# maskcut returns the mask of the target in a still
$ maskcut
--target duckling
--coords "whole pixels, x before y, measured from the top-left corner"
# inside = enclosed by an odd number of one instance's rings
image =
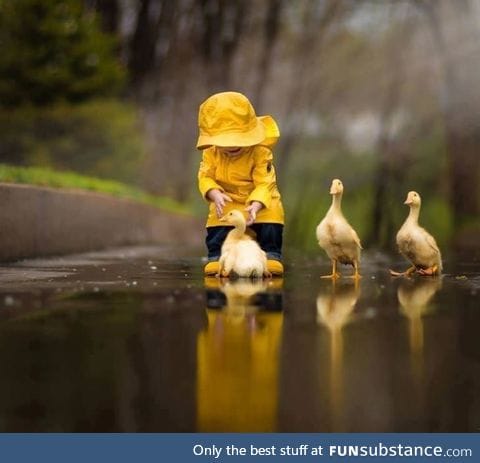
[[[409,215],[404,223],[397,233],[396,240],[399,251],[403,256],[413,264],[410,268],[403,272],[398,272],[390,270],[391,276],[409,275],[417,271],[421,275],[426,275],[430,276],[441,272],[442,266],[441,253],[434,238],[423,228],[419,226],[418,221],[421,204],[421,197],[416,191],[410,191],[404,203],[410,207]]]
[[[357,280],[361,277],[359,273],[359,268],[360,254],[362,247],[358,235],[348,222],[343,215],[341,208],[341,201],[344,189],[342,182],[338,179],[334,179],[331,184],[330,193],[332,196],[332,204],[324,218],[319,224],[316,229],[316,235],[320,247],[324,249],[332,262],[332,271],[331,275],[322,276],[322,278],[328,278],[337,279],[340,275],[337,271],[337,262],[344,264],[348,264],[354,266],[354,274],[352,277]]]
[[[228,277],[233,273],[239,277],[248,277],[253,278],[270,277],[271,275],[267,268],[267,261],[266,254],[254,239],[245,233],[246,229],[246,221],[244,215],[239,210],[232,210],[220,219],[220,221],[233,225],[235,228],[229,232],[221,248],[221,256],[219,262],[219,276]]]

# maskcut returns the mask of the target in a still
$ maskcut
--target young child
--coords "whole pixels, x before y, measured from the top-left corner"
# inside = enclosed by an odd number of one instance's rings
[[[218,274],[221,247],[230,228],[218,220],[232,209],[247,211],[247,225],[255,232],[258,243],[266,253],[268,270],[275,275],[283,275],[282,254],[282,241],[284,218],[284,212],[276,180],[271,148],[279,139],[279,130],[272,116],[257,117],[254,109],[250,102],[243,94],[234,92],[223,92],[211,96],[201,104],[198,117],[199,133],[197,148],[204,151],[198,174],[199,188],[202,195],[210,204],[206,227],[207,231],[206,244],[208,251],[208,261],[203,272],[208,275]]]

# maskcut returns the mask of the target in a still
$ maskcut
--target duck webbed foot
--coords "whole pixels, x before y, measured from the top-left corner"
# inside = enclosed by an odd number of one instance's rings
[[[403,272],[398,272],[391,269],[389,269],[390,275],[393,276],[408,276],[415,272],[418,269],[414,266],[412,266],[405,271]]]
[[[332,273],[329,275],[324,275],[319,278],[326,279],[331,279],[335,281],[337,279],[341,277],[341,274],[337,272],[337,262],[336,260],[332,260]]]
[[[358,265],[358,263],[356,262],[353,263],[354,269],[354,274],[350,276],[346,277],[349,278],[351,278],[357,281],[362,277],[359,272]]]
[[[227,270],[224,268],[220,270],[219,273],[216,274],[216,277],[223,278],[230,278],[232,272]]]
[[[341,274],[339,273],[333,273],[329,275],[323,275],[319,278],[326,279],[330,279],[335,280],[340,278],[341,276]]]
[[[420,275],[425,276],[433,276],[437,274],[438,272],[438,266],[436,265],[433,266],[425,269],[417,269],[417,271]]]

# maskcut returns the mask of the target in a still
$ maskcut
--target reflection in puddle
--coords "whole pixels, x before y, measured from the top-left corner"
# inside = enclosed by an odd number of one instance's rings
[[[351,321],[351,316],[360,295],[360,291],[357,285],[352,282],[351,284],[337,283],[332,283],[331,288],[326,290],[323,288],[318,295],[316,303],[317,307],[317,322],[325,326],[328,330],[330,334],[330,405],[333,429],[338,429],[342,428],[342,418],[344,406],[343,401],[344,388],[343,379],[343,339],[342,328]]]
[[[209,279],[206,283],[207,291],[207,304],[208,328],[198,335],[197,354],[198,363],[197,374],[197,431],[204,432],[226,431],[235,432],[248,431],[252,432],[259,431],[266,432],[275,430],[277,418],[279,349],[283,319],[281,311],[281,292],[272,291],[272,282],[240,280],[223,282]],[[273,285],[281,289],[282,280],[275,280]]]
[[[199,260],[184,256],[185,249],[148,249],[127,253],[113,251],[108,255],[3,265],[0,281],[0,400],[1,432],[195,432],[199,431],[358,432],[478,432],[480,420],[480,361],[478,293],[480,286],[480,260],[465,262],[442,278],[393,279],[386,273],[387,263],[364,262],[364,276],[360,282],[361,295],[347,279],[332,283],[318,279],[315,260],[291,261],[284,281],[275,279],[257,282],[205,280]]]
[[[397,292],[398,300],[400,304],[400,312],[408,318],[409,322],[409,336],[410,348],[412,353],[422,353],[424,344],[423,324],[422,317],[432,309],[429,303],[435,294],[441,287],[441,280],[438,278],[420,278],[414,280],[406,279],[402,279]]]
[[[419,278],[415,279],[402,279],[397,290],[397,295],[400,306],[400,311],[408,320],[409,325],[408,334],[410,353],[410,362],[412,378],[412,393],[416,399],[419,408],[423,408],[425,402],[425,398],[422,389],[425,380],[424,375],[425,366],[424,363],[424,325],[423,316],[432,311],[432,307],[430,303],[433,297],[440,288],[442,284],[440,278]]]

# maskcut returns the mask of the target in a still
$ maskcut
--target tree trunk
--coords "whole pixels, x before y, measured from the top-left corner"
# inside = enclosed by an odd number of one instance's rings
[[[318,3],[312,0],[308,0],[303,13],[303,22],[302,32],[297,45],[297,50],[293,64],[295,74],[309,68],[314,55],[319,53],[325,37],[329,30],[331,25],[338,21],[339,17],[344,11],[345,3],[341,0],[328,0],[319,15],[318,11]],[[279,172],[284,172],[288,166],[292,151],[297,139],[298,130],[302,125],[310,110],[320,82],[316,82],[312,89],[311,80],[306,75],[304,79],[298,78],[296,74],[292,79],[292,85],[290,94],[286,96],[288,102],[286,107],[292,109],[287,118],[280,144],[277,165]]]
[[[226,2],[221,0],[198,0],[201,15],[203,19],[202,26],[203,26],[201,46],[201,50],[205,65],[205,70],[208,75],[208,86],[211,92],[225,91],[230,87],[231,77],[231,66],[234,55],[238,47],[249,5],[249,1],[245,0],[230,0]]]
[[[399,177],[400,171],[393,160],[394,156],[399,154],[395,149],[390,136],[393,119],[400,106],[402,85],[404,74],[404,64],[402,58],[402,50],[407,46],[405,38],[399,45],[399,41],[394,36],[391,43],[386,46],[386,68],[390,73],[385,84],[385,91],[380,113],[380,129],[375,151],[378,157],[377,169],[374,175],[374,190],[372,220],[372,226],[370,235],[366,242],[379,247],[388,247],[391,237],[395,235],[393,219],[389,209],[389,204],[395,185],[402,181]],[[402,25],[402,37],[410,36],[406,31],[408,19],[405,19]]]
[[[99,13],[101,18],[102,29],[107,32],[115,35],[118,31],[120,18],[120,10],[118,0],[97,0],[94,2],[94,6]]]
[[[141,85],[145,77],[154,70],[156,70],[156,78],[158,78],[158,71],[162,65],[161,57],[157,50],[158,43],[162,42],[163,49],[167,50],[172,39],[171,34],[175,26],[175,21],[176,3],[168,0],[140,0],[140,7],[137,13],[136,25],[130,47],[129,67],[132,86]]]
[[[253,99],[256,108],[259,113],[263,113],[263,99],[265,86],[267,82],[271,64],[274,46],[278,35],[279,25],[279,21],[283,4],[283,0],[269,0],[264,23],[264,34],[263,47],[258,67],[258,72],[256,88],[253,92]]]
[[[445,16],[441,16],[441,6],[452,6],[441,2],[431,2],[419,0],[415,3],[420,6],[426,17],[438,55],[442,74],[443,93],[442,97],[447,153],[450,170],[450,203],[452,207],[456,227],[461,228],[469,219],[480,215],[480,196],[479,192],[480,172],[479,152],[480,140],[480,101],[477,96],[478,90],[480,60],[477,53],[472,54],[467,62],[459,66],[455,62],[455,54],[458,43],[468,43],[469,38],[468,33],[475,29],[475,25],[469,24],[473,18],[468,14],[469,8],[469,2],[463,2],[456,4],[456,8],[447,15],[449,21],[454,21],[454,30],[461,35],[461,41],[456,38],[455,45],[449,36],[447,26],[452,30],[452,23],[446,24]],[[478,31],[474,37],[478,40]]]

